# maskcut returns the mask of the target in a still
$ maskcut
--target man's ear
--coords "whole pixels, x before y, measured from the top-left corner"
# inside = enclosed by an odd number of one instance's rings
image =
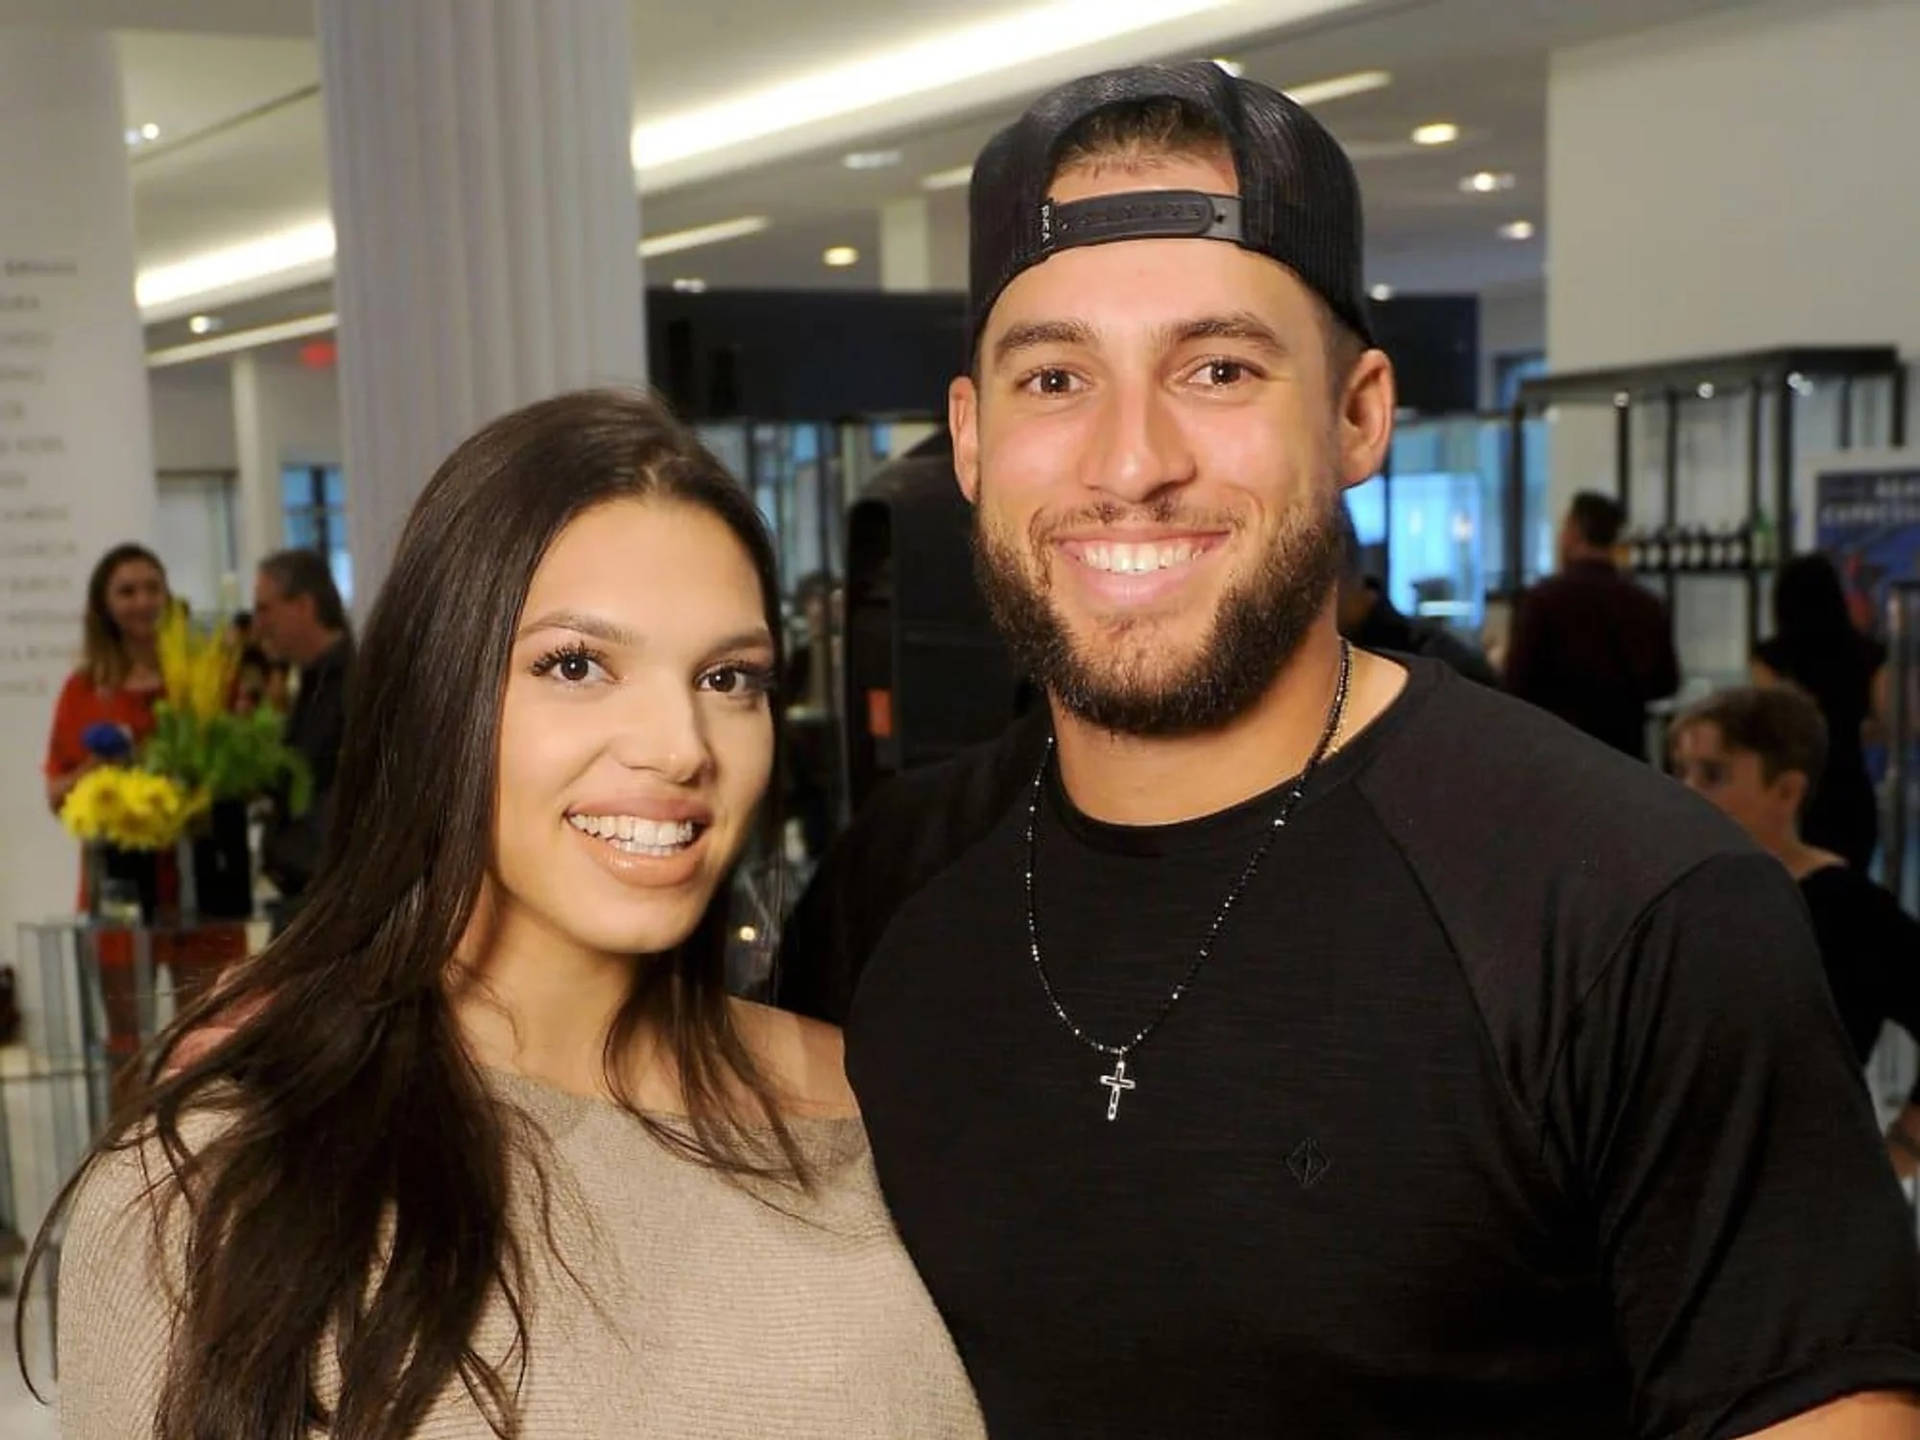
[[[953,443],[955,473],[961,490],[969,503],[977,503],[979,489],[978,390],[971,376],[961,375],[951,382],[948,395],[949,427]]]
[[[1397,398],[1395,379],[1391,362],[1383,351],[1371,348],[1362,354],[1347,376],[1340,404],[1337,432],[1341,481],[1344,487],[1358,486],[1381,472],[1391,439]]]

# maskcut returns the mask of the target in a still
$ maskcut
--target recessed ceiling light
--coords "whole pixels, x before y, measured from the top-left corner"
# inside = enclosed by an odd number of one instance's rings
[[[854,246],[841,245],[830,247],[822,255],[823,263],[832,268],[845,268],[855,265],[859,259],[859,252]]]
[[[768,229],[770,222],[765,216],[747,216],[731,220],[647,237],[640,242],[638,252],[644,259],[754,235]]]
[[[1466,193],[1488,194],[1512,189],[1517,181],[1511,172],[1495,172],[1483,170],[1464,177],[1459,181],[1459,188]]]
[[[694,294],[704,293],[707,289],[707,283],[704,279],[696,277],[675,277],[671,282],[671,287],[675,292]]]
[[[216,317],[205,314],[196,314],[189,319],[188,326],[190,332],[196,335],[205,335],[221,329],[223,322]]]
[[[1239,78],[1245,74],[1245,66],[1240,62],[1225,58],[1215,57],[1211,62],[1228,75],[1234,78]]]
[[[901,151],[894,149],[851,152],[845,155],[842,162],[845,168],[858,171],[882,169],[898,165],[903,158]]]
[[[1385,88],[1393,82],[1390,72],[1373,70],[1344,75],[1284,88],[1286,94],[1300,105],[1309,106],[1358,95]]]
[[[1715,386],[1709,382],[1703,382],[1697,388],[1697,393],[1700,399],[1713,399],[1716,393]]]
[[[140,127],[140,135],[143,140],[150,142],[158,139],[161,133],[158,125],[149,121]]]
[[[1384,283],[1378,283],[1371,287],[1369,293],[1371,299],[1382,302],[1391,300],[1395,292],[1392,286]]]
[[[968,164],[924,175],[920,183],[922,188],[931,191],[937,191],[967,186],[971,181],[973,170],[972,164]]]
[[[1441,146],[1453,143],[1459,138],[1459,126],[1450,122],[1436,122],[1421,125],[1412,131],[1411,138],[1414,143],[1424,146]]]
[[[1535,227],[1531,221],[1519,220],[1500,226],[1499,233],[1502,237],[1510,240],[1521,241],[1531,239],[1535,233]]]

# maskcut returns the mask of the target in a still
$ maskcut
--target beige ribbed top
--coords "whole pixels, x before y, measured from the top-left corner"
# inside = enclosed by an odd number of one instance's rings
[[[955,1351],[887,1216],[858,1120],[796,1120],[795,1133],[821,1170],[820,1191],[812,1200],[782,1191],[783,1214],[719,1176],[668,1153],[617,1106],[490,1071],[497,1093],[533,1117],[553,1142],[547,1167],[555,1188],[554,1234],[560,1253],[591,1289],[583,1296],[537,1237],[529,1247],[530,1341],[522,1432],[530,1440],[708,1440],[773,1437],[783,1440],[972,1440],[985,1432]],[[167,1254],[158,1255],[140,1154],[127,1151],[96,1168],[76,1200],[61,1263],[59,1338],[61,1434],[69,1440],[132,1440],[149,1434],[166,1356],[182,1234],[172,1225]],[[434,1440],[491,1440],[491,1432],[456,1380],[416,1435]],[[506,1355],[513,1331],[502,1309],[483,1318],[478,1349],[495,1360]],[[530,1164],[521,1161],[516,1210],[533,1196]]]

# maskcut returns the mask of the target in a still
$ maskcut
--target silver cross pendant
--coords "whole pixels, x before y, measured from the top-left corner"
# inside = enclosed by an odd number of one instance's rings
[[[1116,1119],[1122,1093],[1136,1089],[1136,1082],[1127,1077],[1127,1063],[1125,1055],[1116,1057],[1114,1073],[1101,1077],[1100,1083],[1111,1091],[1107,1109],[1107,1119],[1110,1123]]]

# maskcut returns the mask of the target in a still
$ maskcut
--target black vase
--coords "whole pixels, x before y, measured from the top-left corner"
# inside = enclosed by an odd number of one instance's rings
[[[159,855],[154,851],[124,849],[102,844],[93,851],[94,865],[89,881],[89,903],[95,918],[101,916],[105,887],[103,881],[127,882],[136,890],[143,923],[153,924],[159,910]]]
[[[246,804],[240,800],[214,802],[204,827],[195,829],[191,842],[192,890],[198,917],[210,919],[247,919],[253,912],[253,883]]]

